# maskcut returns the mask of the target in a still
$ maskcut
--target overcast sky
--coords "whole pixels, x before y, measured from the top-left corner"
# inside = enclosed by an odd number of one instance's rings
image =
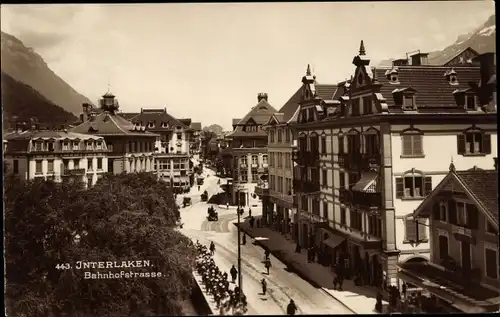
[[[150,4],[99,5],[95,4],[71,5],[1,5],[1,28],[35,49],[55,72],[78,91],[95,102],[107,89],[109,80],[112,92],[119,98],[122,111],[134,112],[144,108],[165,107],[175,117],[189,117],[206,125],[218,123],[228,130],[231,126],[231,118],[242,118],[256,102],[258,92],[268,92],[270,104],[279,109],[298,88],[307,64],[311,64],[319,83],[334,84],[350,76],[353,70],[352,58],[356,55],[362,38],[373,63],[387,58],[404,56],[405,52],[416,50],[430,51],[443,48],[455,41],[458,35],[468,32],[482,24],[494,11],[493,1],[431,2],[415,2],[266,3]]]

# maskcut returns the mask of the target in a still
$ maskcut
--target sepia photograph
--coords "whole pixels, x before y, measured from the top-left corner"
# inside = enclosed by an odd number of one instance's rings
[[[467,1],[258,2],[77,4],[1,4],[1,107],[2,113],[4,314],[9,317],[130,317],[240,315],[299,315],[493,313],[500,311],[500,278],[495,3],[490,0]]]

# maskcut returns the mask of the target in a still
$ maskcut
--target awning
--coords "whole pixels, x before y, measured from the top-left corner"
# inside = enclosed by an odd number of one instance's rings
[[[324,244],[328,246],[333,249],[334,249],[340,245],[341,243],[345,241],[345,238],[338,235],[336,235],[330,234],[329,238],[328,238],[322,242]]]
[[[362,192],[375,192],[378,175],[377,173],[373,172],[367,172],[363,173],[360,180],[353,186],[352,190]]]

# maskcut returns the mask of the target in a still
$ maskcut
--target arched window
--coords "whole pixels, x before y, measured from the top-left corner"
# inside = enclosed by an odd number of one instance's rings
[[[401,199],[410,198],[422,199],[432,191],[432,177],[425,177],[423,173],[418,171],[413,170],[407,172],[401,177],[396,177],[396,197]]]

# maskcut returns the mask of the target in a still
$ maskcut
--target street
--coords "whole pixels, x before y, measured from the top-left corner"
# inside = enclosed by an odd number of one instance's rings
[[[264,257],[264,251],[261,247],[253,245],[251,237],[247,237],[247,244],[241,246],[242,260],[242,287],[247,297],[248,305],[248,314],[286,314],[286,307],[290,299],[294,300],[298,308],[298,314],[352,314],[354,313],[321,289],[316,288],[295,274],[288,271],[286,266],[274,257],[270,255],[272,266],[269,277],[265,272],[263,261]],[[210,195],[222,191],[217,184],[218,179],[213,171],[205,169],[210,176],[205,178],[205,183],[199,191],[196,185],[188,195],[192,198],[193,205],[181,209],[181,215],[184,226],[180,231],[194,240],[207,245],[212,241],[216,244],[216,249],[214,259],[221,270],[228,272],[233,264],[237,267],[237,228],[232,224],[237,221],[236,208],[216,208],[219,215],[219,220],[215,222],[210,222],[206,220],[208,204],[200,201],[200,194],[206,189]],[[263,277],[267,280],[268,290],[266,296],[262,295],[261,281]],[[252,215],[261,215],[261,207],[252,208]],[[241,220],[248,215],[247,207]]]

